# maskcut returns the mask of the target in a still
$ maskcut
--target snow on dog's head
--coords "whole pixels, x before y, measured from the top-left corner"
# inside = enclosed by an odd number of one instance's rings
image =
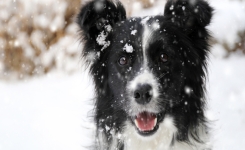
[[[125,129],[124,126],[130,124],[141,137],[148,137],[155,134],[159,129],[164,121],[166,116],[174,116],[171,120],[171,124],[178,132],[175,137],[179,140],[185,141],[189,139],[189,132],[198,140],[198,134],[191,129],[201,123],[205,124],[204,110],[205,104],[204,100],[206,59],[209,47],[208,43],[209,34],[205,27],[209,24],[212,16],[212,9],[205,1],[197,0],[193,4],[186,0],[182,0],[168,1],[165,7],[164,15],[139,18],[132,18],[126,19],[126,14],[124,8],[119,1],[99,0],[95,0],[90,2],[82,8],[78,16],[77,22],[81,28],[84,41],[83,57],[87,60],[87,64],[90,65],[90,71],[94,81],[96,92],[96,105],[95,118],[98,128],[110,127],[109,130],[101,131],[108,137],[113,136],[111,131],[118,133],[123,133]],[[98,54],[97,57],[91,61],[91,54]],[[192,92],[186,93],[186,87],[190,88]]]

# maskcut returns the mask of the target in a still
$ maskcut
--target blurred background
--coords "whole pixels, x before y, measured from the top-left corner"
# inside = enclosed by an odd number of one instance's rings
[[[45,0],[41,1],[35,0],[6,0],[0,2],[0,27],[0,79],[6,80],[21,80],[32,77],[44,75],[54,70],[70,74],[79,69],[77,65],[79,59],[81,48],[79,48],[78,35],[78,28],[74,23],[75,15],[78,11],[81,4],[86,3],[86,0]],[[238,53],[244,56],[245,50],[245,29],[244,0],[229,0],[231,1],[210,0],[216,9],[215,16],[210,28],[213,33],[214,38],[210,41],[215,48],[214,53],[216,56],[226,58],[234,53]],[[142,16],[159,14],[163,12],[165,0],[121,0],[127,9],[128,16]]]
[[[82,44],[79,40],[78,26],[74,23],[76,15],[80,8],[88,0],[1,0],[0,3],[0,150],[64,150],[84,150],[91,142],[93,125],[89,116],[91,116],[93,91],[91,86],[91,82],[86,71],[82,67],[82,62],[80,59],[80,55],[82,48]],[[212,121],[214,150],[239,150],[244,149],[245,145],[245,54],[245,0],[208,0],[215,10],[212,22],[208,27],[214,37],[210,41],[212,46],[209,63],[209,77],[207,83],[207,91],[208,106],[207,117]],[[128,17],[133,16],[141,16],[162,14],[164,10],[165,0],[121,0],[126,8]]]

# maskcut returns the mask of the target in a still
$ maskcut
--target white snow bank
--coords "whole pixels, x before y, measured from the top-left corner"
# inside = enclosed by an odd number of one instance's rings
[[[245,137],[244,139],[245,131],[245,79],[244,81],[245,73],[245,69],[243,69],[245,64],[245,57],[235,54],[229,58],[225,59],[221,59],[212,57],[210,62],[209,69],[209,74],[208,95],[208,102],[209,110],[207,114],[209,118],[213,121],[212,125],[212,132],[214,140],[212,141],[214,145],[214,150],[240,150],[244,149],[245,145]]]
[[[93,125],[89,121],[88,116],[91,116],[92,105],[90,100],[92,96],[91,82],[88,77],[80,74],[69,76],[57,74],[52,74],[45,77],[28,81],[16,83],[12,83],[0,82],[0,150],[77,150],[82,150],[86,149],[85,147],[90,145],[92,133],[88,128],[92,129]]]

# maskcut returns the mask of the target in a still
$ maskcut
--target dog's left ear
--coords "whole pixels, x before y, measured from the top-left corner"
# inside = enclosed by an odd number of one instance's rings
[[[203,0],[168,0],[168,1],[165,6],[164,15],[165,17],[175,25],[182,28],[188,33],[192,32],[193,31],[197,28],[203,28],[209,24],[211,20],[212,16],[213,8],[209,6],[209,4]]]
[[[98,36],[102,31],[109,32],[109,31],[114,24],[119,21],[126,19],[126,14],[125,10],[123,6],[118,0],[114,1],[110,0],[95,0],[89,2],[83,7],[82,7],[80,12],[77,17],[77,22],[79,26],[83,33],[83,36],[88,40],[93,40],[95,41]]]

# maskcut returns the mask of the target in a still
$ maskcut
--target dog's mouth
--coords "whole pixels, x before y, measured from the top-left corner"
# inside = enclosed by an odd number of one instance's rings
[[[146,112],[143,112],[139,113],[136,117],[135,115],[134,122],[134,123],[137,129],[139,134],[144,136],[148,136],[153,134],[157,131],[159,127],[159,123],[163,120],[163,113],[156,114],[154,113]]]

